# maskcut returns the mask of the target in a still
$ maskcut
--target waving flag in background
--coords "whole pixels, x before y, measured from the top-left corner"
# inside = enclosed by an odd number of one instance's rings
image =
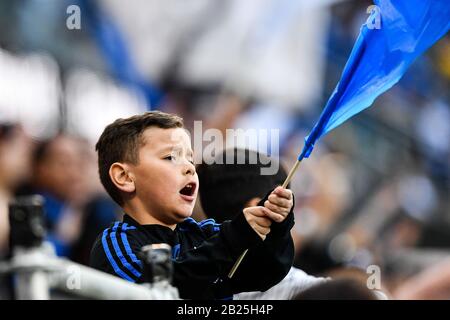
[[[339,82],[312,131],[305,139],[305,145],[297,161],[301,161],[304,157],[309,157],[315,143],[319,138],[338,126],[351,117],[369,107],[377,97],[389,89],[399,81],[412,63],[417,58],[448,32],[450,25],[450,0],[375,0],[375,7],[367,23],[362,28]]]

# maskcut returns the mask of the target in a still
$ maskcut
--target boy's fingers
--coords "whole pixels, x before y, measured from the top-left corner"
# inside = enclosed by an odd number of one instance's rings
[[[259,217],[254,219],[255,223],[261,227],[263,227],[267,228],[271,226],[272,222],[273,221],[266,217]]]
[[[257,219],[254,220],[260,220],[257,218],[266,217],[273,221],[278,222],[282,222],[288,214],[289,210],[286,209],[288,208],[282,208],[272,204],[268,201],[265,201],[265,207],[260,206],[254,207],[245,208],[243,213],[246,213],[256,217]]]
[[[288,214],[289,211],[285,208],[275,205],[268,201],[265,201],[264,204],[265,208],[268,209],[273,212],[284,216]]]
[[[274,221],[278,222],[282,222],[283,221],[285,217],[282,215],[272,211],[266,208],[264,208],[264,211],[267,217]]]
[[[247,212],[255,216],[260,217],[265,217],[266,215],[264,211],[264,207],[260,206],[256,206],[258,207],[249,207],[244,209],[244,212]]]
[[[275,205],[286,208],[290,208],[292,205],[292,201],[285,198],[280,197],[275,194],[271,194],[268,198],[269,202]]]
[[[263,235],[267,235],[270,231],[270,228],[266,227],[262,227],[262,226],[256,224],[254,227],[255,231],[256,231],[261,234]]]
[[[273,192],[274,193],[279,196],[286,199],[290,200],[292,197],[292,191],[289,189],[285,189],[280,186],[276,188],[275,188]]]

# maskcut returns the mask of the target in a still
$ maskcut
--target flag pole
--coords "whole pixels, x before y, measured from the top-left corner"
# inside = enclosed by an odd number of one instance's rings
[[[297,170],[302,159],[303,158],[299,158],[291,169],[287,177],[282,185],[282,188],[286,188],[289,183]],[[248,249],[246,249],[239,257],[238,259],[233,266],[228,275],[228,278],[232,278],[237,269],[241,263],[248,251]]]
[[[301,161],[301,160],[297,159],[295,164],[294,165],[291,169],[289,173],[282,186],[282,188],[286,188],[292,179],[293,176],[297,170]]]

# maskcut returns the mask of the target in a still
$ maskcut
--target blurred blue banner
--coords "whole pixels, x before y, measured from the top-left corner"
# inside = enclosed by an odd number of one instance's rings
[[[118,80],[132,89],[138,90],[138,92],[142,93],[146,100],[148,109],[153,109],[160,106],[164,94],[153,84],[149,81],[145,79],[136,66],[130,53],[124,37],[111,17],[107,14],[105,10],[101,10],[100,4],[96,1],[86,0],[77,0],[81,8],[96,42],[100,49],[108,65],[113,76]]]
[[[389,89],[399,81],[412,63],[417,58],[448,32],[450,25],[450,0],[375,0],[375,6],[371,7],[372,13],[367,22],[362,26],[360,34],[345,67],[340,80],[334,92],[327,103],[318,121],[311,132],[305,139],[305,145],[297,160],[301,160],[305,157],[309,157],[315,143],[319,138],[338,126],[351,117],[369,107],[377,97]]]

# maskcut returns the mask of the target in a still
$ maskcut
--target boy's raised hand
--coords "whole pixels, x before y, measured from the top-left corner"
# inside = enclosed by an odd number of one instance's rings
[[[271,219],[267,217],[266,208],[261,206],[256,206],[254,207],[248,207],[243,210],[244,215],[248,223],[255,232],[260,236],[263,241],[266,237],[270,231],[270,227],[272,223]]]
[[[285,220],[293,205],[293,200],[292,191],[288,189],[285,189],[279,186],[269,195],[268,200],[264,201],[264,206],[258,206],[245,208],[243,212],[247,221],[254,231],[264,240],[270,231],[270,227],[273,221],[280,223]]]
[[[291,210],[293,205],[293,198],[292,191],[288,189],[285,189],[279,186],[269,195],[268,200],[264,201],[264,206],[266,209],[266,214],[271,220],[279,223],[285,220],[285,219]]]

